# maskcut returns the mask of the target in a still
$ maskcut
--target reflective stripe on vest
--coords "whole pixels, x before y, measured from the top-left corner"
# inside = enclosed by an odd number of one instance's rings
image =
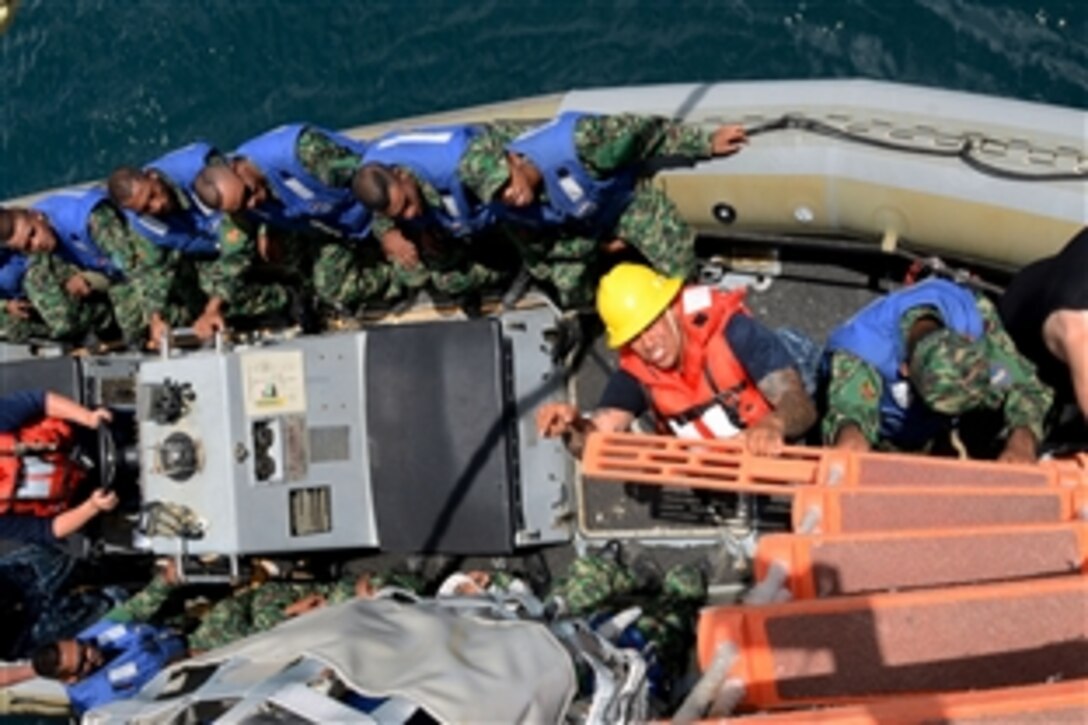
[[[492,221],[494,217],[492,205],[478,202],[470,198],[458,174],[458,165],[469,144],[481,131],[476,125],[453,125],[426,128],[388,134],[372,143],[364,159],[364,163],[375,163],[390,167],[399,166],[407,169],[434,188],[442,199],[441,209],[427,208],[423,215],[423,222],[439,226],[454,236],[464,236],[480,230]]]
[[[509,151],[526,156],[540,172],[548,195],[547,206],[559,213],[554,216],[557,221],[563,219],[576,221],[590,228],[594,234],[602,233],[612,227],[633,196],[636,178],[631,171],[622,169],[602,179],[595,178],[584,166],[579,158],[575,142],[575,128],[579,120],[590,115],[578,112],[565,112],[556,117],[553,121],[525,132],[509,143],[506,147]]]
[[[0,512],[47,517],[65,509],[72,493],[85,474],[84,470],[68,459],[67,452],[74,437],[71,427],[63,421],[48,418],[38,423],[21,429],[17,434],[0,433]],[[33,450],[21,456],[16,450],[20,444],[30,447],[45,446],[55,450],[49,451]]]
[[[90,222],[93,211],[103,204],[110,204],[104,190],[96,188],[81,190],[68,190],[55,193],[33,204],[32,208],[45,214],[57,237],[59,255],[83,269],[101,272],[112,278],[122,277],[121,267],[113,262],[97,244],[90,235]]]
[[[367,148],[366,144],[328,130],[307,124],[290,124],[279,127],[246,142],[237,148],[234,155],[247,159],[260,170],[282,207],[273,213],[267,209],[254,210],[257,215],[267,218],[271,223],[289,227],[312,221],[318,222],[314,226],[338,235],[356,238],[364,235],[369,231],[370,213],[355,198],[350,189],[329,186],[311,174],[299,160],[297,146],[299,137],[306,130],[316,131],[338,145],[348,149],[362,157]]]
[[[680,438],[728,438],[757,422],[773,410],[725,341],[725,329],[734,314],[748,314],[743,304],[744,290],[725,293],[702,286],[692,286],[684,289],[672,308],[680,325],[683,342],[680,358],[675,370],[663,371],[644,362],[628,346],[620,352],[620,367],[644,386],[655,414],[665,427]]]

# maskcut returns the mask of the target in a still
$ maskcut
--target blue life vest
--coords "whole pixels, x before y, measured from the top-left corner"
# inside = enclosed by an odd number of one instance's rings
[[[481,230],[490,224],[494,218],[492,205],[471,198],[458,173],[458,165],[469,144],[482,130],[476,125],[450,125],[428,127],[391,133],[373,141],[363,162],[404,167],[434,188],[442,198],[442,208],[427,208],[420,219],[405,223],[410,226],[439,226],[456,238],[468,236]]]
[[[89,676],[65,687],[75,714],[135,695],[143,686],[168,665],[185,654],[186,646],[183,639],[169,630],[145,624],[123,623],[102,620],[75,636],[77,641],[93,644],[103,653],[105,664]]]
[[[179,210],[164,217],[137,214],[126,209],[125,213],[134,229],[158,247],[178,250],[187,255],[214,257],[219,251],[217,230],[222,214],[202,205],[193,190],[193,182],[204,166],[209,156],[216,153],[215,148],[206,142],[196,142],[170,153],[144,166],[145,170],[154,171],[175,186],[178,192],[185,195],[190,207],[186,210]]]
[[[29,261],[26,256],[0,248],[0,299],[16,299],[24,297],[22,282]]]
[[[634,195],[636,176],[633,169],[620,171],[604,179],[595,178],[583,165],[578,156],[575,141],[575,127],[579,120],[591,115],[579,112],[564,112],[548,123],[523,133],[506,146],[508,151],[527,157],[541,173],[547,196],[547,203],[542,205],[544,220],[553,223],[573,223],[595,237],[610,232]],[[512,218],[518,220],[517,210],[512,210]]]
[[[123,277],[121,267],[104,253],[90,235],[90,221],[92,213],[98,206],[110,203],[104,190],[97,188],[63,191],[49,196],[33,204],[32,208],[45,214],[58,240],[58,252],[61,257],[83,269],[100,272],[114,279]]]
[[[354,196],[350,188],[340,188],[328,186],[316,178],[300,164],[297,152],[298,139],[304,130],[311,129],[328,136],[331,140],[362,157],[367,149],[367,143],[307,124],[290,124],[274,129],[243,144],[236,149],[235,156],[244,157],[261,170],[279,204],[267,204],[253,211],[254,215],[276,226],[298,229],[308,227],[355,239],[363,238],[369,231],[370,213]]]
[[[872,365],[883,378],[883,388],[880,404],[882,437],[904,447],[915,448],[929,440],[947,425],[949,418],[932,411],[907,387],[908,383],[900,374],[900,367],[906,360],[906,352],[899,326],[902,316],[912,308],[926,306],[936,308],[945,327],[973,339],[979,339],[984,331],[984,324],[973,294],[963,287],[942,279],[931,278],[913,286],[892,293],[869,304],[831,334],[827,347],[828,353],[844,349]],[[906,406],[901,404],[910,392]]]

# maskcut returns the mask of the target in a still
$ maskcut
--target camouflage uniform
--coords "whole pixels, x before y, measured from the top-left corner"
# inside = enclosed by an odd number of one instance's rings
[[[375,240],[369,237],[364,240],[339,239],[331,234],[327,237],[310,237],[310,241],[319,247],[313,261],[313,285],[315,294],[320,301],[338,310],[353,312],[363,307],[366,302],[384,297],[390,282],[390,267],[385,261]],[[300,164],[321,183],[334,188],[349,188],[352,178],[361,161],[358,155],[314,129],[307,129],[298,136],[297,151]]]
[[[688,278],[694,272],[695,260],[694,248],[695,234],[680,216],[672,200],[648,181],[642,181],[607,239],[586,239],[565,229],[543,234],[523,229],[509,235],[521,253],[531,274],[554,285],[562,302],[591,300],[595,284],[598,243],[620,239],[637,249],[652,266],[667,275]],[[671,156],[699,159],[711,158],[711,133],[702,127],[686,125],[661,117],[622,114],[583,118],[577,123],[574,142],[580,160],[592,175],[603,178],[656,157]],[[508,179],[504,148],[511,138],[499,134],[492,134],[475,140],[462,160],[460,169],[462,179],[481,199],[491,199]]]
[[[1005,423],[1004,436],[1013,428],[1028,428],[1039,442],[1044,438],[1044,419],[1053,399],[1053,391],[1038,379],[1033,365],[1019,353],[1001,323],[994,305],[984,297],[976,296],[976,305],[983,319],[984,333],[976,345],[954,345],[938,332],[923,338],[916,346],[910,377],[915,390],[934,410],[978,410],[1000,412]],[[880,401],[884,383],[878,371],[866,362],[845,351],[837,351],[831,356],[828,392],[828,409],[822,424],[823,438],[829,444],[835,441],[840,429],[848,423],[856,424],[870,444],[890,447],[888,443],[880,440]],[[899,328],[904,344],[915,321],[926,316],[939,317],[934,307],[922,306],[910,310],[901,317]],[[988,372],[994,365],[1008,373],[1000,385],[992,385]],[[976,368],[985,374],[966,379],[962,371]]]
[[[429,231],[438,237],[433,245],[419,245],[420,267],[409,270],[393,262],[393,287],[390,298],[408,290],[420,289],[429,282],[440,292],[454,297],[471,291],[501,284],[508,275],[499,265],[490,264],[474,257],[469,241],[446,237],[438,228]],[[469,145],[459,164],[458,172],[462,180],[466,179],[466,165],[473,156],[481,155],[475,148],[491,148],[497,143],[501,145],[536,124],[520,121],[500,121],[488,125]],[[404,169],[415,181],[419,187],[422,198],[429,207],[442,208],[442,200],[437,190],[408,169]],[[372,232],[377,238],[397,227],[396,221],[376,212],[372,225]],[[484,246],[484,240],[473,239],[480,246]]]
[[[67,342],[80,342],[88,335],[93,333],[102,338],[108,338],[115,328],[114,314],[109,295],[97,291],[82,299],[72,299],[65,289],[65,282],[74,275],[80,272],[79,268],[53,255],[35,255],[29,265],[23,282],[28,299],[41,318],[45,333],[44,337]],[[111,285],[111,292],[120,285]]]
[[[125,601],[108,611],[103,618],[110,621],[127,623],[132,622],[148,622],[155,616],[177,586],[166,581],[161,574],[157,574],[142,590]]]
[[[641,583],[634,572],[608,556],[589,555],[575,560],[566,575],[556,583],[550,594],[550,599],[561,603],[563,610],[575,616],[598,615],[638,604],[643,612],[633,627],[656,649],[658,661],[667,673],[677,676],[686,670],[689,651],[694,640],[694,624],[697,611],[705,602],[707,595],[707,582],[701,571],[690,565],[678,565],[668,570],[659,582]]]
[[[77,339],[89,333],[102,334],[111,327],[110,310],[126,341],[132,342],[141,339],[146,333],[151,314],[157,312],[170,325],[188,324],[201,312],[204,301],[195,282],[195,270],[176,251],[161,249],[130,229],[122,216],[109,204],[101,204],[92,212],[89,223],[92,238],[99,247],[124,273],[126,279],[110,283],[104,297],[96,293],[81,300],[73,300],[64,289],[64,283],[81,269],[53,255],[34,257],[23,282],[28,298],[48,327],[52,336],[58,339]]]
[[[0,338],[16,343],[25,343],[35,338],[46,339],[50,337],[50,329],[42,320],[36,309],[31,308],[29,317],[25,319],[9,315],[6,306],[7,300],[0,298]]]
[[[284,285],[261,278],[261,264],[257,250],[257,227],[246,220],[224,215],[219,222],[217,229],[220,252],[216,258],[197,263],[200,286],[209,297],[217,297],[224,302],[223,315],[230,323],[236,325],[245,319],[271,316],[286,313],[291,301],[290,291]]]
[[[236,594],[217,603],[204,618],[201,624],[188,638],[191,649],[201,651],[214,649],[251,635],[265,631],[285,621],[288,617],[284,610],[299,600],[312,596],[323,597],[327,605],[334,605],[355,598],[356,576],[349,576],[332,583],[267,582]],[[370,576],[375,590],[387,586],[395,586],[415,591],[421,590],[419,582],[402,575]]]

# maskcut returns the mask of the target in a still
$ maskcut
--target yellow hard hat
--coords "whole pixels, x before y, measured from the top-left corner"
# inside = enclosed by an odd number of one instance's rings
[[[634,339],[667,309],[683,285],[683,279],[665,277],[647,266],[631,263],[620,263],[600,279],[597,295],[597,309],[608,334],[607,344],[612,348],[618,348]]]

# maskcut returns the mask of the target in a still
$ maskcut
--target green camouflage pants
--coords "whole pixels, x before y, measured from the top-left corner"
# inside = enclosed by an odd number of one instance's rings
[[[268,582],[235,594],[217,603],[205,616],[201,624],[188,638],[192,650],[205,651],[226,645],[237,640],[272,628],[288,618],[285,609],[299,600],[312,596],[321,596],[328,605],[339,604],[354,597],[357,577],[352,575],[331,583],[303,582]],[[409,575],[392,573],[384,575],[370,575],[371,586],[376,590],[386,586],[394,586],[416,592],[422,591],[422,583]]]
[[[422,288],[429,284],[439,293],[452,297],[457,297],[501,284],[507,276],[506,272],[492,267],[475,258],[467,240],[445,239],[430,249],[420,248],[420,265],[412,269],[408,269],[396,263],[392,265],[391,277],[392,281],[387,298],[392,299]]]
[[[609,557],[590,555],[574,561],[566,575],[553,588],[550,598],[562,600],[568,612],[579,617],[636,606],[642,607],[642,615],[634,626],[656,647],[666,671],[683,672],[693,639],[695,615],[707,597],[707,584],[701,571],[691,565],[679,565],[668,570],[659,582],[641,585],[634,572]]]
[[[124,290],[115,290],[111,287],[110,294],[94,293],[81,299],[70,296],[65,288],[65,283],[78,269],[52,255],[36,256],[29,266],[23,282],[28,299],[40,316],[50,338],[60,341],[80,341],[89,334],[104,336],[114,327],[114,317],[111,297],[116,296],[123,302],[127,294],[131,294],[131,288]]]
[[[533,278],[554,287],[560,306],[567,308],[591,304],[595,295],[599,241],[587,237],[571,236],[557,237],[544,231],[521,228],[509,228],[507,235],[517,250],[526,269]]]
[[[695,233],[681,217],[674,203],[661,190],[646,184],[637,190],[633,199],[618,220],[613,236],[624,241],[639,251],[653,267],[667,276],[688,279],[693,275],[695,268]]]
[[[388,292],[391,276],[391,266],[385,261],[378,244],[369,238],[358,242],[340,242],[332,241],[321,243],[313,268],[313,286],[318,301],[338,311],[349,313],[359,313],[368,302],[383,299]]]
[[[6,309],[5,300],[0,300],[0,338],[15,343],[24,343],[34,339],[49,339],[50,331],[48,327],[41,319],[36,310],[31,310],[29,318],[10,317]]]

